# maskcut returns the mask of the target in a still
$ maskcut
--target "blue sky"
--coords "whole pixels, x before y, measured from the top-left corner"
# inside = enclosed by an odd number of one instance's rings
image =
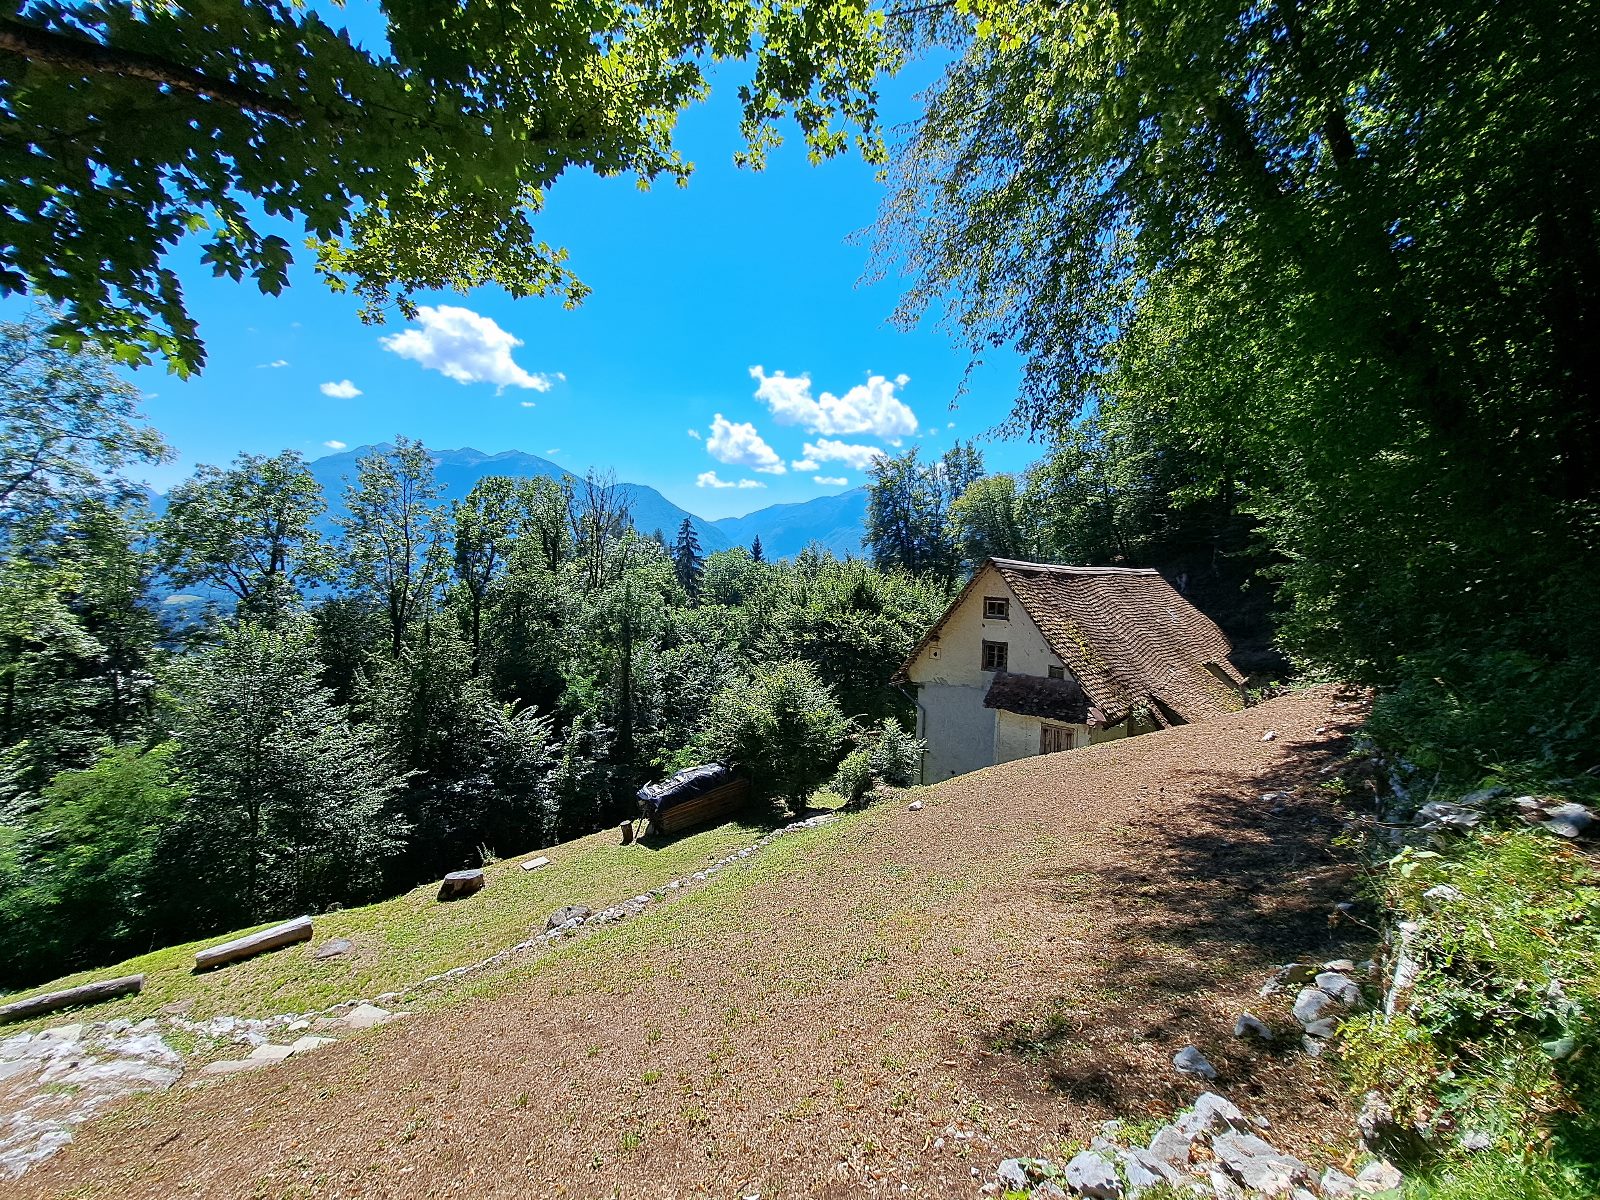
[[[157,366],[137,372],[148,414],[181,454],[151,480],[164,489],[201,462],[224,463],[238,453],[298,449],[310,457],[406,434],[437,448],[517,449],[544,455],[579,473],[592,466],[656,488],[683,507],[712,519],[858,486],[872,450],[923,443],[931,452],[994,428],[1007,414],[1018,374],[1004,358],[983,369],[953,410],[966,359],[930,321],[909,334],[889,326],[897,284],[860,285],[870,246],[847,239],[872,224],[883,193],[871,169],[852,157],[812,167],[798,142],[787,143],[760,174],[732,166],[739,135],[730,71],[710,103],[684,115],[677,143],[697,169],[686,190],[667,185],[642,194],[631,179],[572,174],[556,183],[538,227],[544,240],[569,248],[573,269],[595,290],[581,308],[570,312],[552,300],[511,300],[497,289],[424,296],[428,320],[363,326],[354,300],[329,293],[303,262],[280,298],[209,276],[192,248],[183,256],[186,294],[209,350],[206,371],[186,383]],[[893,122],[914,116],[913,90],[932,73],[916,66],[886,88],[886,116]],[[1037,446],[984,441],[991,470],[1016,470],[1039,455]]]

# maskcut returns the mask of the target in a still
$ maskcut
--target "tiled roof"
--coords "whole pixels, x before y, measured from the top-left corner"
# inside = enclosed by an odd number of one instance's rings
[[[1085,723],[1088,719],[1088,701],[1081,686],[1075,680],[1047,678],[1001,672],[995,674],[984,700],[984,707],[1069,723]]]
[[[1218,627],[1152,569],[1063,567],[996,558],[992,561],[1053,649],[1081,683],[1090,700],[1117,723],[1134,705],[1158,702],[1186,722],[1242,708],[1242,677],[1227,659],[1231,646]]]

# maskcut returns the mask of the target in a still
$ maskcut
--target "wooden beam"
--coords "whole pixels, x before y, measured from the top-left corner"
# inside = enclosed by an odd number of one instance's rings
[[[0,1022],[16,1021],[68,1008],[97,1003],[124,995],[141,992],[146,977],[141,974],[91,983],[39,995],[0,1006]]]
[[[312,935],[312,919],[307,915],[260,932],[242,937],[198,952],[195,956],[195,971],[201,971],[310,939]]]

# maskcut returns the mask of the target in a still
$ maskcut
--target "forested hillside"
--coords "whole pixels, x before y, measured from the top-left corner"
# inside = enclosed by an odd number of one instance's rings
[[[158,518],[123,472],[167,453],[106,361],[49,347],[36,324],[6,326],[0,579],[0,917],[6,925],[0,983],[16,985],[210,931],[372,899],[450,869],[560,841],[634,814],[636,787],[691,762],[737,758],[770,801],[801,805],[853,745],[911,710],[889,678],[946,600],[945,582],[806,552],[788,563],[756,559],[744,547],[705,555],[687,517],[667,542],[635,528],[627,491],[599,478],[483,476],[466,494],[447,500],[433,456],[406,439],[355,458],[348,487],[329,504],[311,468],[294,452],[205,468],[172,492]],[[157,595],[176,586],[224,598],[197,621],[175,621]]]

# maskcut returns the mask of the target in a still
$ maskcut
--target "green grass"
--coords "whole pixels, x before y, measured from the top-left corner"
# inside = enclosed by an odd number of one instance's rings
[[[756,841],[769,827],[740,820],[654,846],[621,846],[615,829],[488,866],[486,889],[466,899],[439,904],[435,882],[377,904],[318,915],[312,941],[196,976],[192,970],[195,951],[254,930],[240,930],[173,947],[47,983],[13,998],[115,976],[141,973],[147,976],[143,993],[68,1014],[59,1012],[37,1021],[0,1027],[0,1036],[77,1019],[143,1018],[176,1001],[191,1001],[186,1015],[193,1020],[222,1015],[257,1017],[316,1010],[344,1000],[402,990],[428,976],[480,961],[544,929],[548,914],[565,904],[584,904],[598,910],[660,887]],[[314,949],[331,938],[348,938],[354,948],[340,957],[319,962],[313,959]],[[520,862],[543,853],[551,865],[536,871],[522,871]],[[547,955],[552,951],[536,946],[528,957]]]

